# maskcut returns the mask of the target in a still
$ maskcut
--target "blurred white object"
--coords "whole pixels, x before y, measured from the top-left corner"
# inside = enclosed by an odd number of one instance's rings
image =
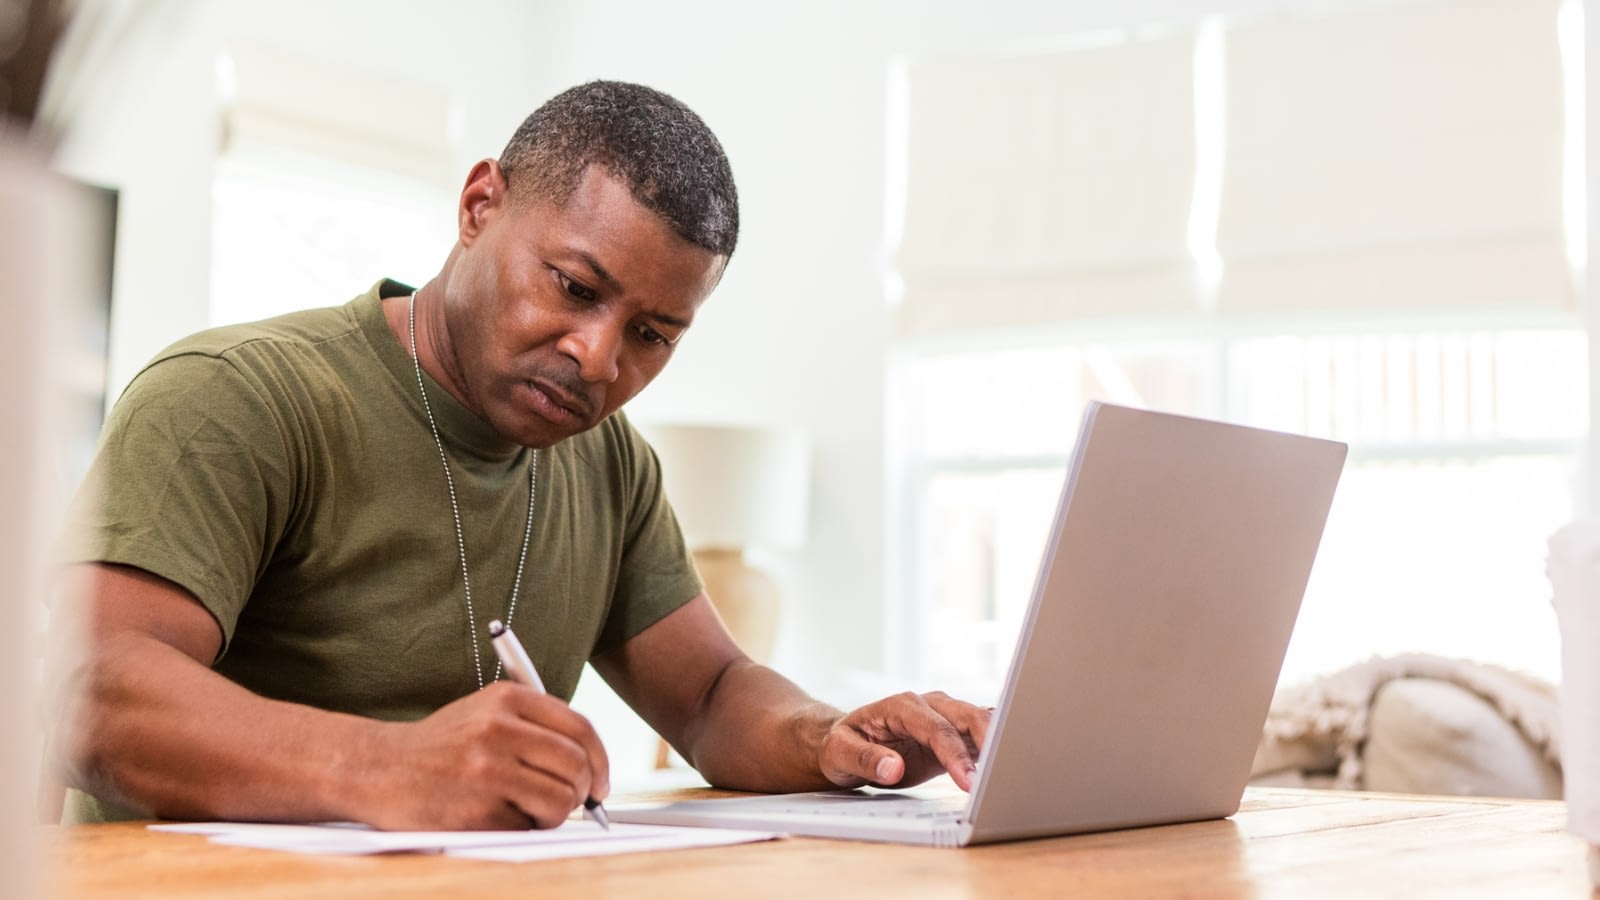
[[[1565,799],[1567,804],[1569,830],[1590,844],[1589,858],[1591,879],[1600,886],[1600,521],[1586,520],[1568,525],[1550,538],[1547,571],[1553,590],[1552,599],[1562,640],[1561,735]]]
[[[639,428],[658,454],[668,495],[691,548],[760,546],[794,549],[805,544],[810,493],[810,442],[804,433],[796,429],[706,425],[640,423]]]
[[[56,484],[48,462],[60,457],[56,417],[59,318],[84,296],[84,273],[90,269],[82,212],[72,185],[49,171],[42,149],[0,121],[0,322],[0,416],[9,435],[0,453],[0,601],[0,872],[6,872],[6,897],[38,896],[33,865],[35,796],[41,753],[40,719],[36,702],[41,671],[46,558]]]

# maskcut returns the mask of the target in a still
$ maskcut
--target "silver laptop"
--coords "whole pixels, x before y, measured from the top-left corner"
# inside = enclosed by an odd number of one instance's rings
[[[809,836],[955,846],[1226,817],[1236,813],[1348,448],[1343,443],[1095,402],[1088,405],[1023,625],[970,796],[952,787],[898,791],[854,790],[609,806],[612,821],[770,830]]]

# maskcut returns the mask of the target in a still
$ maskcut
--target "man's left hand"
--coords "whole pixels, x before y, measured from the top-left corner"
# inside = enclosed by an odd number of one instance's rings
[[[865,784],[897,788],[910,787],[947,772],[962,790],[970,790],[979,753],[986,739],[992,710],[954,699],[940,691],[922,694],[908,692],[881,700],[850,712],[834,724],[823,741],[820,757],[822,773],[833,783],[846,788]]]

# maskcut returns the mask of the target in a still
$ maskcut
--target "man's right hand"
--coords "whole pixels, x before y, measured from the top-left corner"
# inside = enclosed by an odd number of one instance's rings
[[[389,760],[373,780],[369,815],[362,820],[385,829],[492,829],[505,830],[556,827],[590,796],[603,800],[609,792],[609,763],[601,741],[587,720],[561,700],[522,685],[501,681],[448,705],[418,722],[381,724],[373,751]]]

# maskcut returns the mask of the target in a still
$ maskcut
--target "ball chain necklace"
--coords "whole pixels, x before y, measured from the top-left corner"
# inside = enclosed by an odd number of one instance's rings
[[[449,463],[424,385],[416,343],[415,312],[416,293],[412,293],[408,302],[409,340],[419,392],[445,475],[457,540],[469,628],[469,641],[472,648],[478,686],[481,690],[485,684],[478,638],[478,632],[468,572],[468,566],[461,515]],[[530,538],[536,488],[539,453],[534,448],[530,467],[527,517],[522,544],[505,622],[509,628],[515,614],[522,576]],[[497,661],[492,681],[498,681],[501,675],[501,664]]]

